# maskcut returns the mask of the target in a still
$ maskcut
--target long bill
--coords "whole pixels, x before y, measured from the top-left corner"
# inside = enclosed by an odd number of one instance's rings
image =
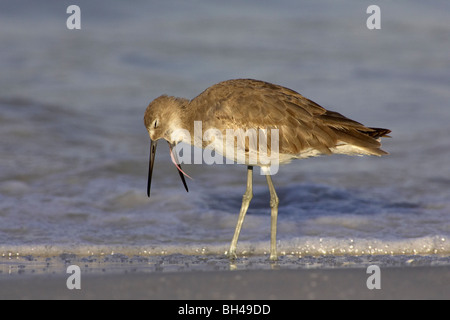
[[[147,190],[147,194],[149,198],[150,196],[151,182],[153,169],[155,156],[156,153],[157,141],[150,140],[150,147],[149,164],[148,177]]]
[[[149,198],[150,196],[151,184],[153,168],[154,164],[155,155],[156,153],[157,141],[150,140],[150,145],[149,166],[148,173],[147,194]],[[181,168],[181,166],[178,162],[172,150],[173,146],[169,143],[171,157],[173,162],[177,168],[177,170],[179,174],[183,184],[187,192],[189,192],[186,181],[184,177],[185,174]],[[190,178],[187,174],[186,176]]]

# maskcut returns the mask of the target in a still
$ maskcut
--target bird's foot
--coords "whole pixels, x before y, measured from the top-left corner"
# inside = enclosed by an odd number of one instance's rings
[[[230,250],[227,254],[227,255],[230,260],[233,260],[237,259],[237,255],[235,250]]]

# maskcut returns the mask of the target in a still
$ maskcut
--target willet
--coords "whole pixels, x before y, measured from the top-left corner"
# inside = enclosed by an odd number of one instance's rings
[[[367,127],[336,112],[329,111],[291,89],[266,82],[249,79],[238,79],[221,82],[210,87],[192,100],[162,95],[150,103],[145,112],[144,121],[150,137],[150,154],[147,193],[149,197],[156,145],[159,139],[164,139],[169,143],[172,160],[176,165],[186,190],[188,190],[181,168],[177,163],[172,148],[181,141],[204,148],[214,146],[215,150],[225,157],[247,165],[247,185],[233,238],[228,254],[232,258],[236,257],[237,242],[245,216],[253,196],[252,187],[253,166],[259,166],[265,172],[270,193],[271,229],[270,260],[277,260],[276,238],[277,220],[279,199],[274,187],[267,162],[263,162],[258,144],[250,143],[250,136],[234,135],[232,143],[221,140],[229,129],[247,131],[251,129],[263,131],[268,142],[278,137],[278,150],[271,148],[269,158],[281,164],[287,163],[294,159],[333,154],[362,155],[373,155],[380,156],[388,153],[380,149],[380,137],[388,137],[389,129]],[[221,135],[213,135],[208,139],[194,134],[196,123],[201,123],[203,130],[213,129]],[[249,157],[252,153],[258,156],[256,162],[250,162]],[[246,156],[244,160],[238,161],[239,150]],[[271,136],[268,130],[276,130],[277,136]],[[235,154],[235,142],[237,150]]]

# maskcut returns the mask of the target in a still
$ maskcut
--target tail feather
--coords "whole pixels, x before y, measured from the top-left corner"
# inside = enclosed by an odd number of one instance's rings
[[[380,156],[388,154],[389,153],[381,149],[381,145],[380,140],[381,137],[389,137],[387,134],[391,132],[389,129],[375,128],[366,128],[369,130],[357,130],[349,128],[345,130],[336,130],[338,134],[338,139],[348,144],[365,150],[365,152],[363,153]]]
[[[391,130],[383,128],[372,128],[372,127],[368,129],[374,130],[369,132],[360,131],[376,139],[384,137],[385,138],[390,138],[392,137],[388,135],[391,131]]]
[[[338,140],[350,146],[353,146],[362,150],[364,154],[369,154],[381,156],[381,155],[389,154],[379,148],[381,148],[380,138],[385,137],[391,137],[388,135],[391,131],[390,129],[367,127],[358,122],[348,118],[337,112],[327,110],[320,118],[326,126],[333,130]]]

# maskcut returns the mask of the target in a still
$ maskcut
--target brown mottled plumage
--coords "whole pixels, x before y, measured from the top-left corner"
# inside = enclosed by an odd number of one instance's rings
[[[193,133],[194,121],[202,121],[203,132],[212,127],[221,130],[224,138],[226,129],[270,129],[275,128],[280,130],[279,153],[289,155],[293,158],[300,158],[312,155],[339,153],[382,156],[388,153],[380,149],[381,145],[379,141],[379,137],[386,137],[391,130],[367,127],[336,112],[329,111],[291,89],[261,81],[246,79],[238,79],[225,81],[212,86],[190,101],[174,97],[162,96],[152,102],[146,112],[145,119],[147,129],[150,122],[159,116],[161,125],[172,125],[177,122],[179,128],[184,128]],[[164,136],[155,136],[151,139],[164,138],[169,141],[172,130],[168,129],[164,132]],[[344,145],[353,146],[349,149],[337,150]],[[208,146],[208,141],[203,141],[202,147]],[[302,156],[302,152],[309,150],[308,154]],[[170,141],[175,144],[179,141]],[[317,150],[312,154],[311,150]]]
[[[249,79],[238,79],[221,82],[210,87],[192,100],[172,97],[164,95],[151,102],[145,113],[144,119],[145,125],[153,142],[162,138],[169,142],[171,147],[181,141],[204,148],[218,137],[205,141],[202,132],[200,137],[194,137],[194,121],[201,121],[203,132],[214,127],[221,132],[221,136],[225,141],[226,129],[256,130],[263,129],[267,130],[268,153],[270,151],[271,129],[279,129],[279,149],[277,154],[280,165],[296,158],[303,158],[325,154],[372,155],[380,156],[388,153],[380,149],[380,137],[388,137],[389,129],[367,127],[336,112],[329,111],[298,93],[290,89],[266,82]],[[237,226],[230,250],[230,255],[234,257],[240,228],[251,198],[251,171],[254,164],[245,161],[249,169],[247,188]],[[276,259],[275,235],[278,200],[269,174],[267,179],[271,193],[272,223],[272,232],[271,259]],[[258,149],[251,146],[248,139],[236,136],[234,138],[239,150],[239,138],[243,150],[247,157],[251,152],[259,154]],[[190,134],[188,141],[176,133],[177,129],[186,129]],[[149,172],[148,195],[150,190],[152,163],[151,158]],[[223,150],[215,150],[227,157],[227,150],[222,143]],[[155,147],[151,147],[151,156],[154,157]],[[198,145],[195,140],[203,143]],[[257,165],[263,166],[258,160]],[[180,173],[184,183],[184,176]]]

